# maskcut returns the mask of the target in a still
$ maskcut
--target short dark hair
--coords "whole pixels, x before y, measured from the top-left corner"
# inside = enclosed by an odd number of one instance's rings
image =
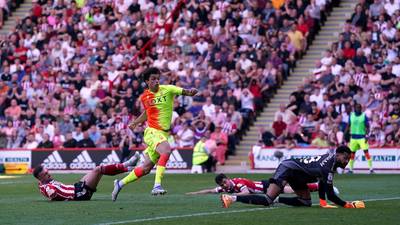
[[[346,153],[351,154],[351,151],[349,147],[342,145],[343,146],[339,146],[336,150],[336,153]]]
[[[158,68],[154,67],[150,67],[148,68],[144,71],[142,73],[142,77],[144,81],[148,81],[149,80],[151,75],[154,74],[160,74],[160,70]]]
[[[221,173],[219,174],[215,177],[215,181],[218,185],[222,183],[223,179],[227,179],[227,176],[225,174]]]
[[[44,166],[40,165],[36,167],[35,168],[33,172],[33,176],[36,178],[38,178],[39,174],[43,171],[43,167]]]

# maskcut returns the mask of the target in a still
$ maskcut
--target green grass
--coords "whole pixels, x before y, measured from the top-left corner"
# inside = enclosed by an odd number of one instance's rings
[[[335,184],[341,191],[340,196],[346,200],[399,198],[395,200],[366,201],[366,209],[322,209],[317,206],[310,208],[298,208],[281,206],[272,208],[265,208],[237,203],[227,210],[222,208],[217,195],[186,196],[184,193],[214,186],[213,182],[214,174],[194,175],[166,174],[164,185],[169,192],[166,196],[150,196],[154,175],[149,175],[138,182],[128,185],[121,193],[117,202],[111,202],[110,195],[112,188],[112,181],[115,177],[104,176],[98,187],[98,191],[94,194],[92,201],[82,202],[50,202],[44,199],[39,192],[36,181],[30,176],[20,176],[10,179],[0,179],[0,224],[97,224],[124,221],[128,224],[180,224],[244,224],[248,225],[257,224],[293,224],[298,225],[307,224],[344,224],[348,225],[361,224],[373,225],[399,224],[400,218],[400,175],[343,175],[335,177]],[[67,184],[76,182],[83,175],[54,175],[56,179]],[[246,177],[257,180],[268,178],[271,175],[259,174],[251,175],[230,175]],[[313,195],[314,204],[318,202],[317,196]]]

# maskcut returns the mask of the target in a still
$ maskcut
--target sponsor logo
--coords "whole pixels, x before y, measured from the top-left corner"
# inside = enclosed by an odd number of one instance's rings
[[[44,160],[42,164],[43,167],[49,169],[67,169],[67,164],[63,162],[63,161],[58,151],[54,151],[45,159]]]
[[[27,157],[6,157],[4,160],[5,163],[18,163],[23,162],[27,163],[29,162],[29,158]]]
[[[153,99],[152,98],[151,100],[149,95],[147,100],[145,100],[144,104],[148,106],[152,106],[167,102],[167,96],[163,96],[157,97]]]
[[[277,162],[287,159],[291,158],[288,156],[283,156],[280,160],[274,156],[272,155],[258,155],[256,158],[257,160],[262,161],[279,161]]]
[[[70,169],[93,169],[97,166],[96,165],[92,160],[90,156],[86,150],[84,151],[82,151],[69,165]]]
[[[372,157],[372,161],[377,162],[395,162],[396,160],[396,156],[394,155],[373,155]],[[364,156],[362,156],[362,161],[367,161],[366,157]]]
[[[188,168],[187,163],[188,162],[185,162],[180,154],[177,150],[173,150],[171,154],[168,162],[166,166],[168,168],[180,169],[184,169]]]
[[[116,152],[114,151],[113,151],[104,159],[103,159],[100,165],[108,165],[113,164],[120,163],[120,160]]]

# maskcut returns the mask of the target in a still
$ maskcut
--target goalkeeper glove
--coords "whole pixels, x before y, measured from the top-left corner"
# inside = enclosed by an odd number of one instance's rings
[[[336,208],[338,207],[333,205],[327,204],[326,200],[320,199],[320,207],[323,208]]]
[[[365,203],[362,201],[355,201],[351,202],[347,202],[345,206],[343,207],[346,208],[365,208]]]

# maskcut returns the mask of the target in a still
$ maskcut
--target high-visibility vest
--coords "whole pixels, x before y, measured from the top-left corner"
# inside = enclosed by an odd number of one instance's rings
[[[208,154],[206,151],[205,147],[205,143],[202,141],[198,141],[193,150],[193,165],[199,165],[208,160]]]
[[[366,120],[366,116],[365,113],[360,114],[362,115],[357,116],[353,111],[350,116],[350,123],[351,121],[350,128],[351,129],[350,131],[351,135],[366,135],[366,128],[365,124]]]

